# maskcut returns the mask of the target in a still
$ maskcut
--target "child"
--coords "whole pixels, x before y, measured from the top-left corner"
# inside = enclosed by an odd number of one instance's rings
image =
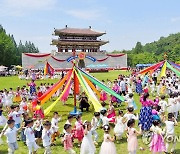
[[[72,115],[68,115],[67,120],[65,124],[68,124],[72,126],[73,116]],[[66,132],[64,129],[63,131],[64,135]]]
[[[159,97],[160,95],[160,90],[161,86],[159,82],[156,87],[156,92]]]
[[[132,107],[128,107],[127,109],[128,111],[123,117],[127,119],[128,122],[130,119],[138,120],[138,114],[135,116],[133,112],[134,112],[134,108]]]
[[[51,143],[51,136],[53,133],[53,131],[51,129],[51,122],[49,121],[45,121],[44,126],[43,124],[44,127],[42,132],[42,136],[43,146],[45,147],[45,151],[44,154],[51,154],[51,147],[50,149]]]
[[[153,131],[153,133],[150,145],[150,151],[152,151],[152,153],[161,153],[166,151],[166,148],[164,142],[163,135],[162,137],[163,132],[161,128],[160,127],[160,121],[158,120],[154,120],[153,122],[153,126],[149,129],[152,131]]]
[[[24,131],[27,125],[29,118],[29,117],[28,113],[23,113],[23,120],[21,134],[21,139],[24,143],[25,145],[26,143],[26,137],[24,133]]]
[[[95,154],[96,149],[95,148],[92,138],[91,123],[87,121],[85,121],[83,126],[84,130],[84,135],[81,146],[80,153],[81,154]]]
[[[134,102],[133,95],[134,94],[130,93],[128,98],[126,102],[128,103],[128,107],[134,107],[133,102]]]
[[[147,84],[145,84],[144,87],[143,91],[144,93],[148,93],[149,90]]]
[[[160,120],[159,112],[157,111],[158,107],[155,105],[153,105],[152,114],[152,119],[155,120]]]
[[[0,126],[5,126],[6,122],[7,122],[7,120],[4,116],[2,112],[3,112],[2,108],[2,104],[0,104]]]
[[[94,142],[97,146],[98,142],[97,144],[98,137],[98,134],[96,130],[98,128],[100,121],[100,113],[99,112],[95,112],[94,115],[94,116],[91,121],[91,127],[92,125],[91,132],[92,130],[92,135],[94,135]]]
[[[124,132],[124,127],[125,119],[123,117],[123,111],[119,110],[118,113],[119,114],[118,117],[116,117],[115,123],[114,132],[116,139],[121,139],[122,136]]]
[[[105,108],[106,104],[107,103],[103,102],[101,103],[102,107],[100,110],[101,113],[102,110],[106,110],[107,112],[107,110],[106,106]]]
[[[100,149],[100,153],[98,154],[116,154],[116,148],[114,142],[114,138],[110,136],[109,132],[110,134],[110,126],[108,125],[104,125],[103,130],[104,128],[104,140],[102,144]]]
[[[5,105],[4,103],[5,107],[7,107],[8,110],[9,108],[13,103],[12,101],[13,95],[8,92],[10,91],[6,91],[4,97],[5,95]]]
[[[27,125],[27,126],[24,131],[24,133],[26,136],[26,144],[28,148],[29,152],[29,154],[35,153],[33,154],[35,154],[38,148],[39,148],[35,141],[35,136],[32,128],[33,124],[33,120],[32,119],[28,120]]]
[[[115,117],[116,115],[114,107],[112,102],[110,102],[108,112],[107,118],[110,118],[108,119],[112,118],[111,119],[110,122],[114,123],[115,121]]]
[[[40,144],[42,137],[42,129],[43,131],[42,121],[41,117],[38,115],[35,122],[34,123],[33,127],[34,131],[37,144],[40,145]]]
[[[161,118],[163,121],[163,119],[165,115],[166,110],[168,106],[167,102],[165,100],[166,97],[163,95],[161,96],[161,100],[160,100],[158,105],[159,105],[161,109],[160,110]]]
[[[20,110],[22,113],[27,112],[27,101],[26,97],[23,97],[21,102],[20,105]]]
[[[37,118],[38,114],[42,120],[44,117],[44,112],[41,106],[41,101],[37,100],[37,106],[35,107],[34,118]]]
[[[58,124],[58,123],[61,119],[61,117],[59,117],[58,112],[54,112],[54,115],[51,121],[51,126],[54,133],[52,135],[52,144],[55,145],[54,142],[56,137],[59,137],[60,134],[58,130],[59,129]]]
[[[107,111],[106,110],[102,110],[101,112],[102,118],[101,116],[102,122],[102,126],[109,125],[109,121],[113,120],[111,119],[113,118],[107,118]]]
[[[64,127],[65,132],[66,132],[64,136],[64,148],[67,152],[69,154],[76,154],[76,153],[73,149],[72,136],[71,131],[72,133],[72,129],[70,124],[65,124]]]
[[[8,127],[7,129],[3,131],[3,134],[7,137],[8,149],[8,154],[14,154],[15,150],[19,149],[18,148],[17,139],[17,133],[18,129],[14,126],[15,122],[14,120],[9,120],[7,121]]]
[[[168,113],[173,113],[174,111],[174,94],[172,92],[170,95],[170,98],[168,98],[168,108],[167,109]]]
[[[103,89],[100,94],[100,101],[104,101],[103,102],[107,100],[107,95],[105,91]]]
[[[80,148],[80,145],[84,136],[84,131],[82,122],[81,117],[79,114],[76,118],[75,127],[75,138],[79,139],[78,140],[78,145]]]
[[[155,86],[154,81],[150,83],[150,86],[151,92],[150,92],[153,96],[155,91]]]
[[[160,110],[161,117],[163,117],[165,114],[166,109],[168,105],[166,101],[165,100],[165,96],[163,94],[161,97],[161,101],[160,99],[158,106],[159,105],[161,109]]]
[[[33,79],[32,79],[31,83],[27,84],[29,83],[26,84],[30,87],[30,92],[31,96],[35,91],[36,93],[36,85]]]
[[[15,126],[18,130],[20,128],[21,124],[21,116],[22,114],[20,110],[19,109],[19,105],[17,105],[16,104],[15,109],[9,116],[13,117],[12,118],[15,122]]]
[[[136,153],[138,146],[137,135],[140,134],[141,134],[141,128],[140,126],[140,131],[138,131],[134,128],[135,124],[135,120],[134,119],[130,119],[127,124],[128,128],[127,130],[128,132],[128,140],[127,138],[128,144],[128,150],[129,154],[136,154]]]
[[[165,95],[166,93],[166,87],[164,83],[162,83],[162,85],[160,89],[160,93],[161,95]]]
[[[166,136],[168,141],[168,138],[172,139],[170,138],[174,137],[174,126],[178,124],[175,118],[174,118],[172,113],[169,113],[168,115],[168,119],[169,120],[165,121],[166,129],[165,127],[166,131]],[[173,145],[170,151],[172,152],[170,153],[173,153],[176,145],[176,143],[173,139]],[[168,153],[169,146],[169,142],[166,142],[166,152]]]

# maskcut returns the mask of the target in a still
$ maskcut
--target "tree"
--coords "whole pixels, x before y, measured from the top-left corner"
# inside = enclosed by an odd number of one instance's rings
[[[142,53],[143,52],[143,48],[141,42],[137,42],[135,47],[133,51],[135,52],[133,53],[139,54],[137,53]]]
[[[15,40],[13,35],[7,34],[6,33],[5,29],[0,24],[0,65],[4,65],[7,66],[21,64],[22,54],[23,53],[25,52],[38,53],[39,51],[37,47],[35,47],[35,45],[29,41],[26,41],[24,46],[21,40],[20,41],[18,45],[17,44]]]

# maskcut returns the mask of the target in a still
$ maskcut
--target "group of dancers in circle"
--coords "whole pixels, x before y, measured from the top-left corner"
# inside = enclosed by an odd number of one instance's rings
[[[178,77],[171,73],[170,76],[161,78],[158,82],[156,73],[151,76],[142,77],[133,75],[127,76],[119,75],[117,79],[112,82],[109,79],[101,81],[117,93],[125,98],[124,102],[113,96],[108,97],[105,91],[97,87],[101,94],[100,99],[102,106],[99,112],[95,112],[90,121],[84,119],[83,114],[75,116],[67,115],[67,118],[61,131],[59,127],[59,123],[62,119],[58,112],[54,112],[51,120],[45,117],[40,101],[34,106],[33,102],[53,85],[41,83],[37,89],[34,80],[28,85],[30,90],[24,86],[22,88],[18,87],[15,93],[11,87],[9,91],[5,89],[0,91],[0,126],[3,128],[0,135],[1,143],[2,141],[1,137],[5,135],[7,139],[8,147],[8,153],[13,154],[18,148],[18,141],[22,141],[27,147],[30,154],[38,152],[39,147],[43,145],[45,154],[52,154],[51,146],[56,146],[56,140],[59,136],[64,147],[64,153],[75,154],[74,146],[74,142],[78,141],[78,146],[80,149],[80,154],[95,154],[97,151],[97,147],[100,146],[99,154],[117,154],[118,148],[114,143],[118,143],[120,144],[123,138],[127,137],[127,150],[129,154],[136,154],[138,150],[148,150],[154,154],[157,153],[174,153],[176,145],[176,140],[172,140],[168,142],[168,138],[175,138],[175,126],[178,125],[178,119],[180,107],[180,86]],[[90,106],[84,92],[82,94],[79,98],[81,112],[85,107],[90,116],[89,108]],[[148,139],[150,145],[143,144],[140,148],[138,145],[137,135],[142,136],[142,140]],[[104,131],[104,136],[102,144],[99,146],[99,131]],[[83,100],[87,106],[83,107]],[[55,97],[59,95],[56,91]],[[137,106],[142,106],[139,110]],[[136,95],[138,99],[134,99]],[[126,109],[124,112],[124,105]],[[74,124],[74,119],[76,120]]]

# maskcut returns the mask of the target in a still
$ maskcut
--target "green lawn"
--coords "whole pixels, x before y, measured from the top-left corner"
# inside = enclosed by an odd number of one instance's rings
[[[50,120],[51,120],[52,114],[54,111],[58,111],[61,116],[62,114],[62,120],[59,124],[60,130],[62,133],[63,126],[69,113],[69,112],[73,110],[73,99],[69,98],[66,105],[64,107],[60,101],[51,112],[48,117],[45,117]],[[27,81],[23,80],[19,80],[18,77],[14,76],[15,77],[0,77],[0,89],[7,88],[7,89],[11,87],[14,89],[18,86],[22,86],[27,84]],[[112,71],[108,73],[95,73],[91,75],[95,76],[95,77],[100,80],[104,80],[108,79],[113,80],[120,74],[128,74],[127,72],[123,71]],[[120,143],[115,143],[116,145],[117,150],[117,154],[121,154],[122,153],[127,154],[127,139],[124,134],[122,141],[121,139]],[[63,146],[60,141],[62,140],[58,139],[56,142],[57,145],[52,147],[52,153],[55,154],[64,154],[65,152],[63,148]],[[138,139],[139,146],[141,146],[146,149],[144,151],[140,151],[138,150],[137,154],[149,154],[149,147],[142,142],[141,136],[139,136]],[[19,147],[19,149],[14,153],[16,154],[20,153],[21,154],[27,154],[28,152],[27,147],[20,141],[19,143],[18,141]],[[87,113],[84,112],[82,118],[84,120],[91,120],[94,110],[93,111],[93,106],[91,105],[90,111]],[[99,146],[97,146],[97,154],[99,151],[99,149],[103,139],[103,131],[100,129],[98,129],[99,137]],[[7,148],[8,148],[6,144],[2,145],[0,145],[0,154],[6,154],[7,152]],[[36,81],[37,86],[38,85],[42,82],[50,83],[54,83],[58,81],[56,80],[44,80],[42,81]],[[139,96],[135,94],[135,100],[137,103],[138,107],[138,111],[135,112],[139,112],[140,106],[139,100]],[[180,143],[178,142],[176,146],[176,152],[180,154]],[[77,141],[75,140],[74,148],[77,153],[78,154],[79,154],[79,148],[77,148]],[[179,126],[176,126],[175,128],[177,136],[179,134],[180,136],[180,130]],[[44,109],[52,103],[52,101],[46,102],[43,106]],[[125,111],[126,113],[126,106],[124,102],[123,105],[119,108]],[[43,154],[44,150],[44,148],[42,148],[38,150],[38,154]],[[6,140],[4,136],[3,138],[4,142]],[[136,124],[137,126],[137,121]]]

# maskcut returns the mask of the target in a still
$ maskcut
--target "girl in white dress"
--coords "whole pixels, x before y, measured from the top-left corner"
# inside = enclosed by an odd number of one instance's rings
[[[4,104],[6,108],[7,106],[8,110],[9,108],[13,103],[12,98],[13,100],[13,95],[8,92],[10,91],[6,91],[4,97],[5,95],[5,104]]]
[[[110,131],[110,126],[108,125],[104,125],[104,127],[103,128],[105,133],[104,134],[104,140],[102,144],[100,149],[100,153],[98,154],[116,154],[116,148],[114,142],[114,137],[111,137],[109,133]]]
[[[170,97],[169,99],[168,97],[168,108],[167,109],[168,113],[174,113],[174,96],[171,92]]]
[[[176,119],[177,121],[177,119],[179,108],[178,95],[178,93],[174,93],[174,115]]]
[[[119,115],[120,116],[116,117],[115,123],[114,132],[116,139],[117,141],[117,139],[121,139],[124,132],[125,127],[124,123],[126,122],[125,119],[124,117],[123,119],[123,111],[119,110],[118,113]]]
[[[83,126],[84,128],[84,135],[81,146],[80,150],[80,154],[95,154],[96,148],[95,150],[95,146],[92,138],[91,123],[87,121],[85,121]]]
[[[8,120],[4,117],[2,108],[2,104],[0,104],[0,126],[5,126],[7,121]]]

